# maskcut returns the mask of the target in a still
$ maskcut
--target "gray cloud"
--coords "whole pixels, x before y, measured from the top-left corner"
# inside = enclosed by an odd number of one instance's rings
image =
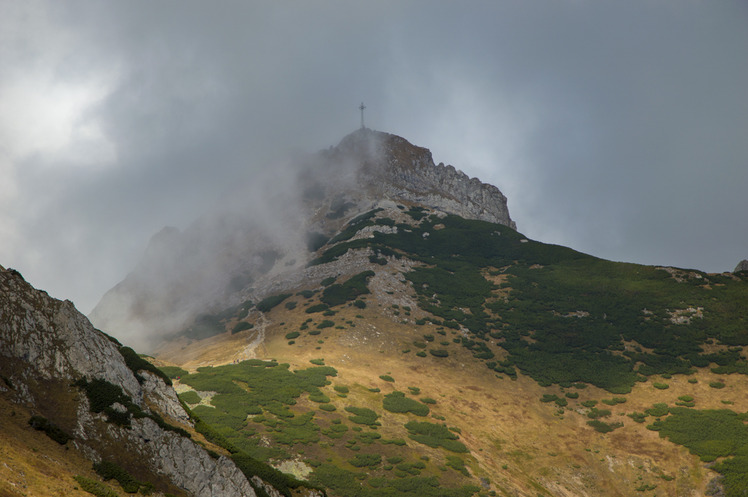
[[[167,224],[184,227],[206,211],[240,199],[257,174],[276,168],[292,152],[324,149],[358,126],[358,103],[366,101],[368,126],[397,134],[432,150],[435,158],[498,186],[508,196],[511,215],[526,235],[611,259],[724,271],[748,256],[748,234],[744,220],[748,205],[748,102],[744,90],[748,85],[748,9],[744,2],[519,2],[378,2],[367,5],[330,1],[309,3],[231,2],[217,5],[200,2],[0,2],[0,160],[0,236],[0,264],[19,268],[31,282],[58,297],[73,299],[85,312],[135,265],[151,235]]]

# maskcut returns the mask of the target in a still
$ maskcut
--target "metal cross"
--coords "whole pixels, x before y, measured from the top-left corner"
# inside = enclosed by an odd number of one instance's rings
[[[364,110],[366,107],[362,102],[359,108],[361,112],[361,128],[364,129],[365,129],[364,120]]]

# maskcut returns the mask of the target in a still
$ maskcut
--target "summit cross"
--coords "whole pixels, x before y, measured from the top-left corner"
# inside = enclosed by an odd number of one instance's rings
[[[361,128],[364,129],[365,129],[364,120],[364,110],[366,107],[362,102],[359,108],[361,112]]]

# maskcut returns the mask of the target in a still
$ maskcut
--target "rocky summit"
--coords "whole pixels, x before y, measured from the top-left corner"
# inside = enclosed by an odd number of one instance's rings
[[[95,325],[120,337],[144,337],[133,344],[147,349],[155,345],[153,337],[178,331],[199,314],[245,300],[250,295],[257,298],[276,287],[278,279],[295,278],[315,256],[315,251],[353,218],[374,208],[417,205],[448,214],[516,227],[508,212],[507,199],[498,188],[467,176],[451,166],[435,165],[430,150],[412,144],[398,136],[363,128],[345,136],[337,146],[300,159],[292,166],[284,183],[268,186],[278,192],[265,201],[261,209],[210,214],[182,232],[174,228],[166,228],[153,237],[141,261],[128,276],[105,295],[89,316]]]

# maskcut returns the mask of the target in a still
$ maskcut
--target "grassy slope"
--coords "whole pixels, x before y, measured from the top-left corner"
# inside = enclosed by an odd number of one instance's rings
[[[487,478],[497,494],[516,488],[526,495],[641,495],[641,490],[654,488],[654,494],[669,495],[693,489],[701,492],[713,474],[684,448],[661,440],[657,433],[636,422],[625,414],[644,411],[659,401],[674,406],[684,394],[693,396],[696,409],[748,410],[748,401],[740,394],[748,385],[745,375],[719,375],[701,366],[717,360],[734,369],[743,367],[742,351],[732,347],[745,341],[745,329],[739,309],[746,296],[745,281],[695,272],[666,270],[603,261],[563,248],[535,243],[506,228],[454,218],[426,218],[408,234],[376,236],[373,240],[349,240],[355,229],[338,238],[340,243],[322,255],[321,262],[331,261],[346,248],[372,247],[375,259],[403,253],[429,264],[407,274],[419,294],[399,277],[409,263],[391,258],[368,283],[372,295],[357,296],[368,304],[364,310],[349,303],[333,308],[335,315],[307,314],[303,310],[320,302],[324,288],[308,298],[298,294],[287,299],[297,305],[278,305],[263,316],[264,343],[250,353],[257,357],[278,359],[293,370],[311,368],[310,360],[322,358],[338,372],[332,383],[350,387],[343,398],[330,385],[321,389],[337,410],[329,414],[302,395],[292,409],[298,415],[314,412],[313,421],[325,431],[336,417],[351,428],[341,440],[320,436],[321,443],[282,446],[287,456],[297,455],[315,464],[331,461],[347,471],[358,471],[347,462],[357,454],[350,447],[354,425],[346,420],[345,406],[369,407],[381,415],[381,436],[407,440],[407,448],[375,443],[358,452],[403,453],[408,460],[429,457],[421,476],[437,475],[445,485],[454,487]],[[410,439],[403,425],[410,420],[424,420],[412,414],[392,414],[382,408],[382,396],[396,389],[416,398],[427,396],[436,400],[430,414],[461,430],[460,439],[471,451],[462,457],[473,475],[469,480],[451,468],[444,470],[449,452],[424,446]],[[260,331],[255,329],[209,338],[210,347],[184,341],[160,356],[186,367],[234,361],[238,349]],[[609,399],[627,392],[625,404],[596,406],[612,413],[600,420],[624,426],[603,435],[590,428],[584,401]],[[278,426],[249,422],[252,438],[273,440]],[[704,308],[687,324],[674,324],[670,319],[677,310]],[[416,356],[422,347],[447,350],[447,358]],[[565,408],[538,400],[548,393],[567,400]],[[355,228],[378,222],[373,216],[363,216]],[[393,477],[382,465],[367,473]],[[309,335],[325,319],[336,324]],[[727,384],[722,390],[708,386],[719,378]],[[409,394],[408,387],[420,388],[419,396]],[[588,387],[577,389],[571,383],[584,381]],[[379,379],[384,373],[395,379],[394,383]],[[229,319],[225,324],[228,331],[237,323]],[[292,343],[285,335],[298,332]]]
[[[41,496],[91,496],[80,489],[74,477],[79,475],[95,480],[100,480],[93,470],[90,461],[72,447],[71,441],[63,446],[52,440],[42,432],[34,430],[27,424],[32,413],[23,406],[9,402],[4,394],[0,394],[0,469],[0,497]],[[118,495],[127,495],[115,484],[108,486],[117,491]]]

